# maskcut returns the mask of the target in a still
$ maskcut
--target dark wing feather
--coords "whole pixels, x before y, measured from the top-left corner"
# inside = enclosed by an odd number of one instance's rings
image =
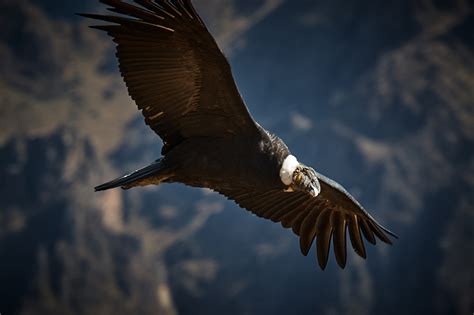
[[[302,223],[300,233],[300,249],[304,256],[308,255],[310,249],[315,237],[317,233],[317,226],[316,222],[320,213],[316,211],[311,211],[305,218]]]
[[[257,128],[236,87],[229,64],[189,0],[176,1],[175,4],[164,0],[135,0],[136,5],[119,0],[100,0],[110,6],[109,10],[123,16],[117,16],[90,14],[80,14],[86,17],[108,22],[113,24],[93,27],[108,32],[117,44],[117,54],[120,70],[127,86],[130,95],[144,115],[146,123],[164,140],[164,154],[185,139],[199,136],[216,137],[257,132]]]
[[[316,238],[317,246],[317,257],[320,268],[324,270],[327,264],[329,253],[331,236],[333,231],[333,227],[331,224],[331,215],[332,213],[330,209],[325,209],[320,215],[316,223],[317,227],[316,226],[317,232],[317,240]]]
[[[369,242],[375,244],[375,236],[386,243],[392,244],[387,235],[396,237],[393,233],[387,230],[377,223],[343,187],[323,175],[318,174],[321,186],[321,192],[316,198],[304,192],[285,192],[279,189],[265,190],[257,187],[247,187],[216,189],[221,193],[241,206],[259,216],[282,224],[286,228],[291,228],[300,238],[300,246],[302,254],[307,255],[316,238],[316,251],[318,263],[323,270],[327,266],[331,239],[333,244],[336,261],[341,268],[345,268],[347,257],[346,241],[347,230],[353,248],[357,254],[366,259],[366,253],[361,232]]]
[[[346,264],[347,253],[346,250],[346,219],[345,215],[341,212],[333,212],[332,219],[333,220],[331,224],[334,228],[333,237],[333,241],[334,249],[336,260],[340,267],[344,268]]]

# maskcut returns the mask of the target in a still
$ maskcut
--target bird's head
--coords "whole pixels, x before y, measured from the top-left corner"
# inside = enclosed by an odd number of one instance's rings
[[[314,169],[303,164],[298,162],[295,156],[289,155],[284,161],[280,170],[280,177],[282,182],[288,187],[287,191],[302,191],[306,192],[310,194],[314,197],[318,196],[321,190],[321,187],[315,171]]]

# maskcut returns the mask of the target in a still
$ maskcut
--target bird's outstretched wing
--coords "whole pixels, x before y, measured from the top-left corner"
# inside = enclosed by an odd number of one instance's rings
[[[119,0],[99,0],[110,6],[109,10],[122,15],[79,14],[83,16],[112,23],[111,25],[100,25],[91,27],[106,31],[117,44],[117,54],[120,70],[127,86],[130,95],[144,115],[146,123],[164,140],[163,154],[187,138],[203,136],[208,137],[220,137],[237,134],[243,135],[257,131],[256,125],[244,103],[235,84],[229,64],[189,0],[168,1],[164,0],[134,0],[135,5]]]
[[[366,258],[366,252],[362,235],[372,244],[376,243],[376,237],[386,243],[392,244],[387,235],[396,236],[376,222],[350,194],[339,184],[318,173],[321,186],[321,192],[317,197],[313,197],[309,194],[304,192],[286,192],[280,189],[268,190],[259,190],[252,187],[226,188],[217,190],[229,199],[260,217],[281,223],[285,228],[292,228],[293,232],[299,236],[301,252],[306,256],[316,238],[316,250],[318,262],[321,268],[325,269],[328,259],[331,237],[333,241],[334,252],[337,262],[341,268],[345,268],[347,255],[346,248],[346,231],[348,231],[353,249],[361,257]]]

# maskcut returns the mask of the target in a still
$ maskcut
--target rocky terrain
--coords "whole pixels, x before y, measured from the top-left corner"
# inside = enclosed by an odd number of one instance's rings
[[[62,4],[52,1],[5,0],[0,3],[0,182],[0,314],[438,314],[470,314],[474,309],[474,80],[474,5],[468,1],[372,1],[198,0],[194,2],[230,59],[239,88],[256,120],[282,137],[301,160],[342,183],[384,224],[401,236],[394,246],[369,247],[367,262],[350,253],[347,268],[339,271],[332,256],[327,271],[318,270],[313,250],[308,257],[301,257],[296,236],[276,224],[261,220],[207,190],[174,185],[125,191],[117,190],[99,194],[92,192],[95,185],[152,161],[160,154],[161,142],[145,125],[128,96],[116,68],[110,39],[85,27],[90,23],[73,16],[74,12],[100,10],[95,1],[72,1]]]

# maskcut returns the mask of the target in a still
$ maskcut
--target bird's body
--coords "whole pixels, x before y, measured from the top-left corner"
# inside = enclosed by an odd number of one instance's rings
[[[289,154],[289,150],[282,140],[258,126],[261,132],[251,137],[214,138],[202,137],[185,140],[168,152],[154,164],[154,173],[148,176],[142,176],[137,180],[132,180],[127,176],[120,178],[121,182],[113,182],[98,186],[95,190],[103,190],[118,187],[124,187],[128,188],[153,184],[157,185],[161,183],[181,183],[195,187],[205,187],[220,192],[225,186],[238,187],[265,187],[273,189],[286,189],[282,182],[279,173],[284,160]]]
[[[228,185],[245,187],[246,186],[280,188],[285,189],[279,177],[279,170],[284,159],[288,154],[288,150],[285,144],[278,138],[269,134],[262,129],[262,133],[252,137],[215,138],[217,139],[200,138],[184,142],[167,154],[165,161],[169,159],[171,165],[176,165],[174,173],[170,180],[183,183],[191,186],[206,187],[218,191],[222,187]]]
[[[97,187],[98,191],[119,187],[128,188],[146,185],[179,182],[190,186],[209,188],[225,196],[258,216],[280,223],[300,236],[301,252],[306,255],[316,238],[317,258],[321,268],[325,268],[332,238],[337,262],[343,268],[346,263],[346,233],[348,232],[354,249],[362,258],[366,255],[362,236],[375,245],[375,236],[387,243],[391,243],[386,234],[394,235],[376,222],[342,186],[301,163],[294,157],[281,139],[267,131],[253,120],[242,99],[233,80],[229,64],[189,1],[134,0],[140,6],[117,0],[100,0],[111,6],[110,10],[129,17],[84,14],[84,16],[113,23],[94,27],[108,32],[117,44],[117,55],[121,72],[131,96],[142,111],[146,122],[163,140],[163,156],[149,166]]]

